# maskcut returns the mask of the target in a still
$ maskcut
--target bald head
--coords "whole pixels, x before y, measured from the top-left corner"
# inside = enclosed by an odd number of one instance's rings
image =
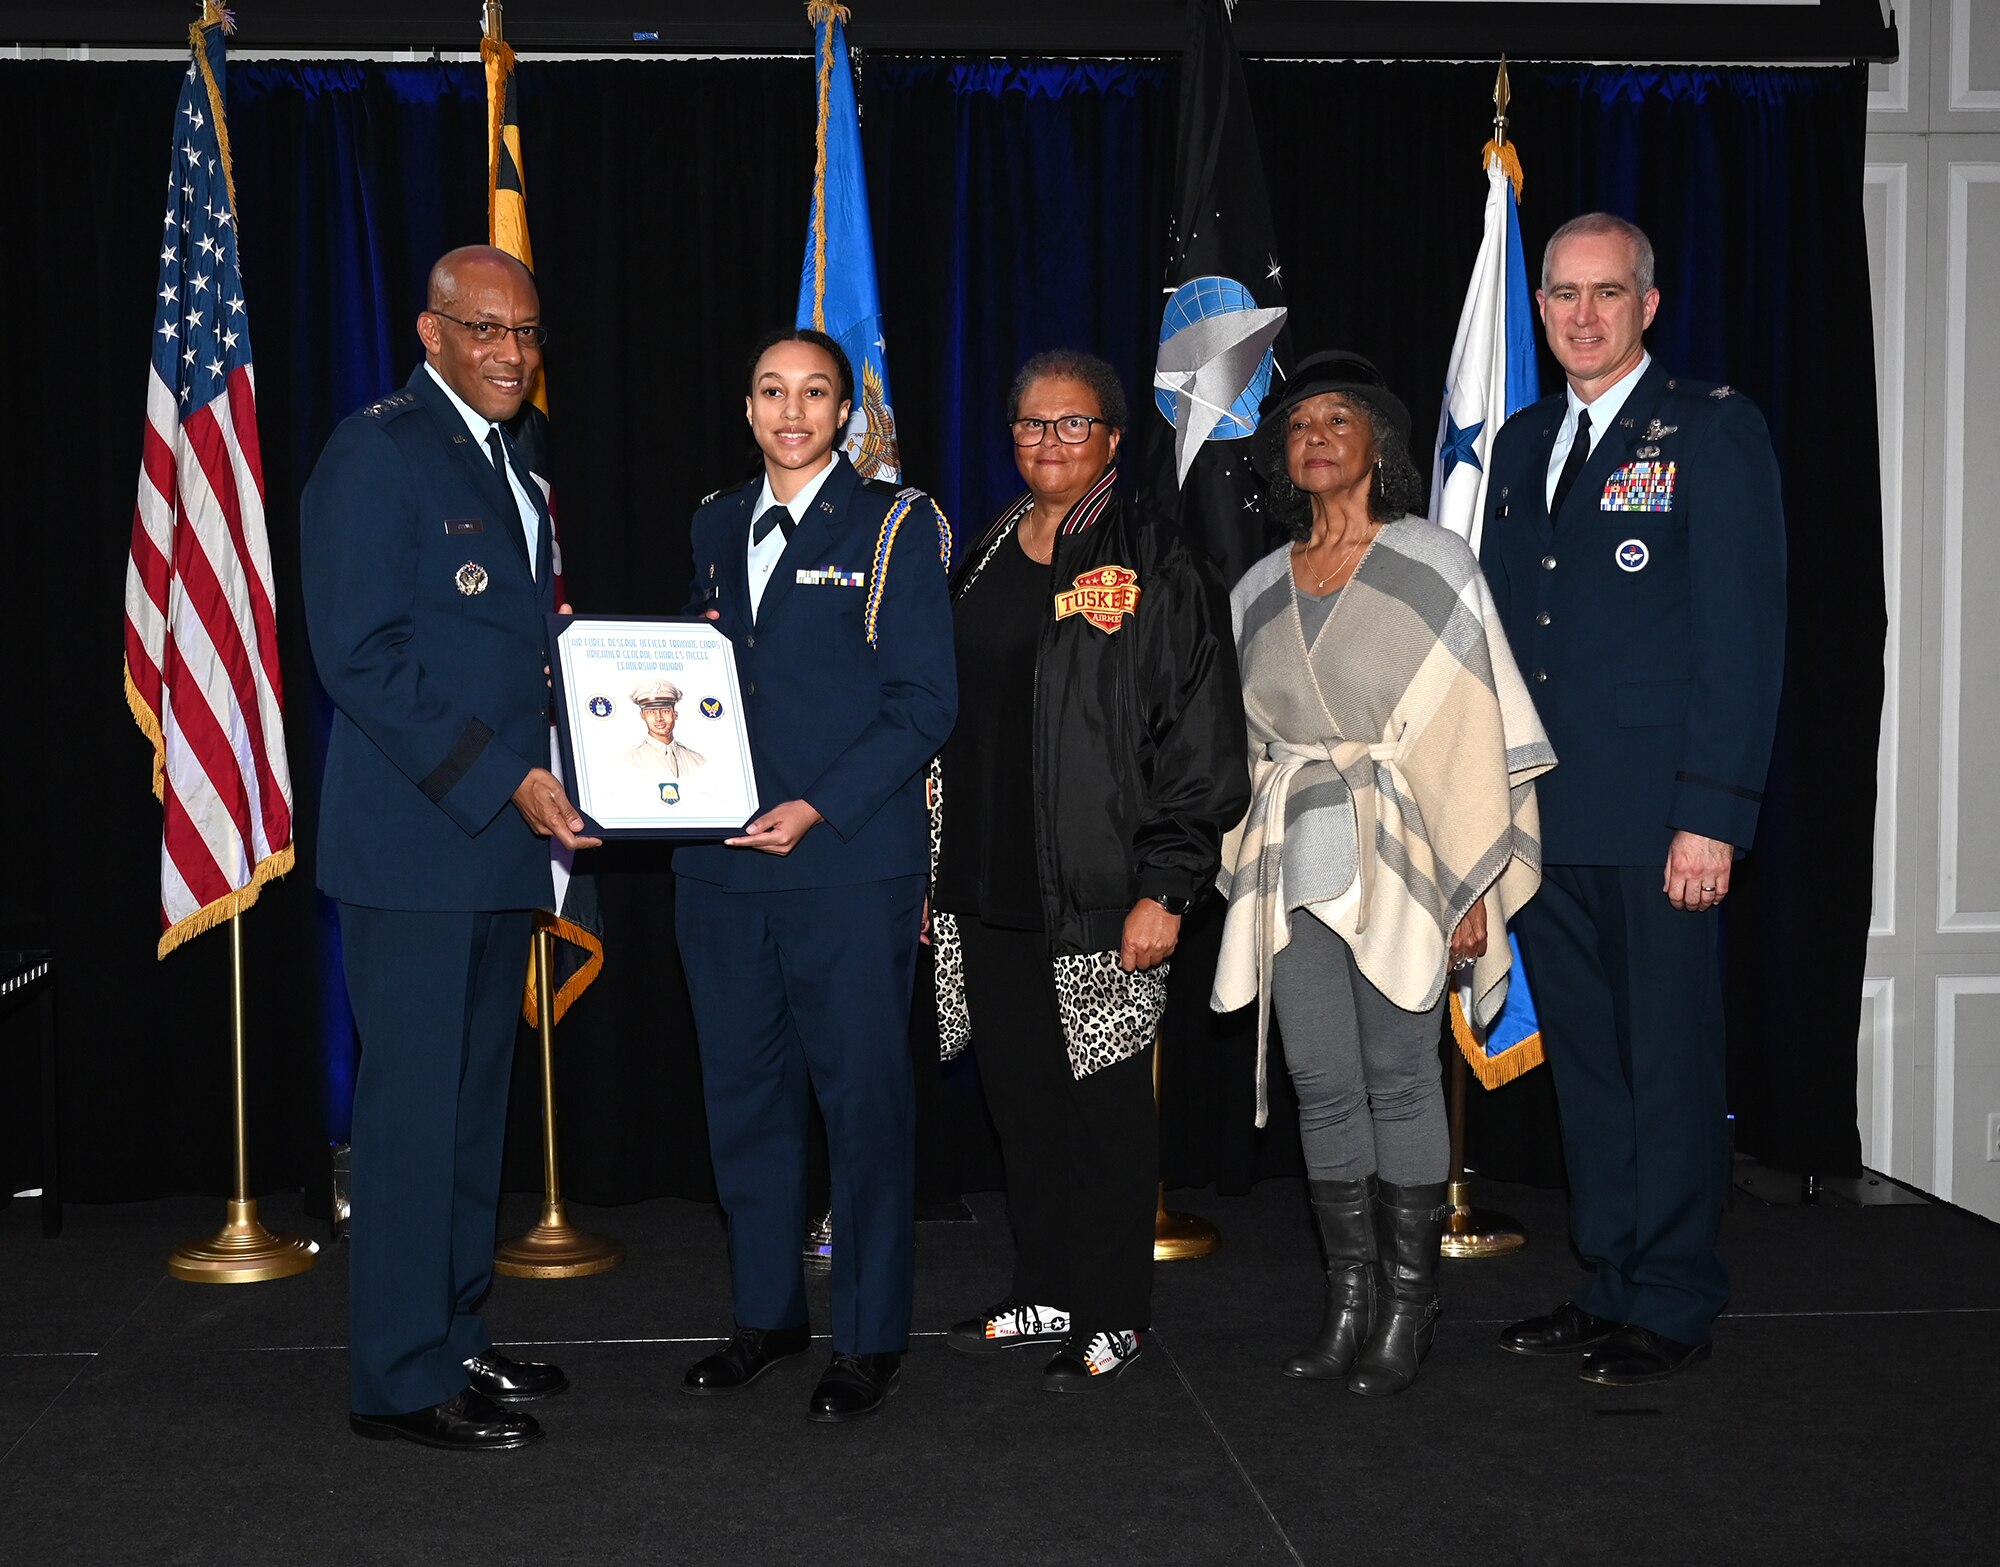
[[[501,249],[488,245],[472,245],[457,248],[440,257],[431,270],[427,284],[426,310],[450,310],[462,299],[465,291],[482,283],[506,280],[524,284],[532,296],[536,291],[533,274],[522,262]]]
[[[490,246],[467,246],[449,252],[434,265],[429,278],[426,309],[418,316],[417,327],[428,363],[460,399],[486,419],[503,423],[513,418],[530,395],[541,363],[539,298],[531,272],[516,259]]]

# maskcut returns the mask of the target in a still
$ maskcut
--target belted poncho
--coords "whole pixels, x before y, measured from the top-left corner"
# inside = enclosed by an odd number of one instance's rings
[[[1290,942],[1292,911],[1304,909],[1346,939],[1361,973],[1396,1005],[1415,1012],[1434,1006],[1447,983],[1449,936],[1476,901],[1486,904],[1488,944],[1471,974],[1474,1021],[1488,1023],[1505,1000],[1510,962],[1506,923],[1540,886],[1541,862],[1534,779],[1556,762],[1472,551],[1455,534],[1408,516],[1381,529],[1308,648],[1286,548],[1264,558],[1239,582],[1230,599],[1248,722],[1253,801],[1246,819],[1225,838],[1218,884],[1229,904],[1211,1004],[1220,1012],[1258,1002],[1257,1125],[1266,1118],[1265,1072],[1272,962]]]

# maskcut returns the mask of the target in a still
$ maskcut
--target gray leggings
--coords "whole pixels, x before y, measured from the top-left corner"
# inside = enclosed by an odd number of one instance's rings
[[[1449,1140],[1438,1048],[1443,1001],[1419,1014],[1397,1007],[1356,970],[1348,944],[1308,911],[1296,910],[1291,917],[1292,940],[1273,962],[1272,999],[1299,1104],[1299,1122],[1308,1175],[1318,1180],[1353,1180],[1373,1174],[1401,1186],[1446,1180]]]

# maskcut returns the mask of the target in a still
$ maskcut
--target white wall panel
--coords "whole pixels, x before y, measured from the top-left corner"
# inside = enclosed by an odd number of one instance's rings
[[[1857,1102],[1863,1164],[1872,1169],[1894,1173],[1896,1166],[1895,1114],[1897,1107],[1896,1082],[1895,979],[1872,976],[1864,979],[1858,1041],[1857,1078]]]
[[[2000,616],[1990,612],[2000,586],[2000,538],[1994,497],[2000,494],[2000,442],[1991,437],[1992,410],[2000,407],[2000,288],[1993,287],[1992,260],[2000,254],[2000,161],[1954,159],[1938,137],[1932,150],[1944,204],[1943,441],[1940,480],[1942,540],[1940,624],[1938,931],[2000,933],[2000,766],[2000,633]]]
[[[2000,1212],[2000,1162],[1987,1160],[1986,1126],[1989,1116],[2000,1112],[2000,975],[1955,975],[1937,979],[1937,1037],[1933,1091],[1935,1190],[1939,1196],[1982,1213]]]

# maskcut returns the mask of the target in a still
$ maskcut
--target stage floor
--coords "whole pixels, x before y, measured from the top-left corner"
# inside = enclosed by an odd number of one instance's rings
[[[1008,1247],[1001,1199],[973,1197],[978,1222],[920,1226],[915,1339],[899,1393],[879,1417],[847,1427],[809,1425],[803,1411],[827,1345],[730,1400],[680,1397],[680,1372],[728,1326],[723,1232],[713,1208],[666,1199],[620,1209],[571,1208],[573,1222],[626,1240],[630,1260],[617,1272],[570,1282],[499,1280],[486,1311],[503,1347],[564,1365],[574,1389],[535,1408],[550,1437],[522,1453],[465,1456],[355,1438],[345,1428],[344,1247],[300,1279],[249,1286],[192,1286],[164,1275],[166,1251],[221,1222],[212,1199],[69,1208],[64,1236],[45,1242],[33,1200],[0,1210],[0,1561],[28,1564],[597,1563],[1569,1563],[1917,1563],[1992,1560],[1994,1410],[2000,1407],[2000,1229],[1937,1205],[1776,1207],[1739,1194],[1723,1232],[1736,1292],[1710,1361],[1651,1389],[1608,1391],[1577,1381],[1574,1362],[1524,1361],[1492,1347],[1498,1328],[1577,1289],[1559,1194],[1489,1184],[1476,1196],[1525,1223],[1532,1243],[1511,1258],[1444,1264],[1444,1324],[1417,1388],[1377,1403],[1276,1371],[1317,1322],[1320,1273],[1298,1181],[1270,1181],[1241,1199],[1178,1192],[1173,1206],[1213,1219],[1224,1238],[1214,1258],[1159,1267],[1154,1333],[1142,1360],[1114,1385],[1068,1398],[1038,1391],[1039,1351],[972,1359],[943,1348],[941,1329],[1004,1293]],[[325,1238],[283,1195],[263,1202],[265,1222]],[[532,1200],[508,1199],[506,1234],[534,1221]],[[825,1329],[824,1279],[813,1290],[816,1330]]]

